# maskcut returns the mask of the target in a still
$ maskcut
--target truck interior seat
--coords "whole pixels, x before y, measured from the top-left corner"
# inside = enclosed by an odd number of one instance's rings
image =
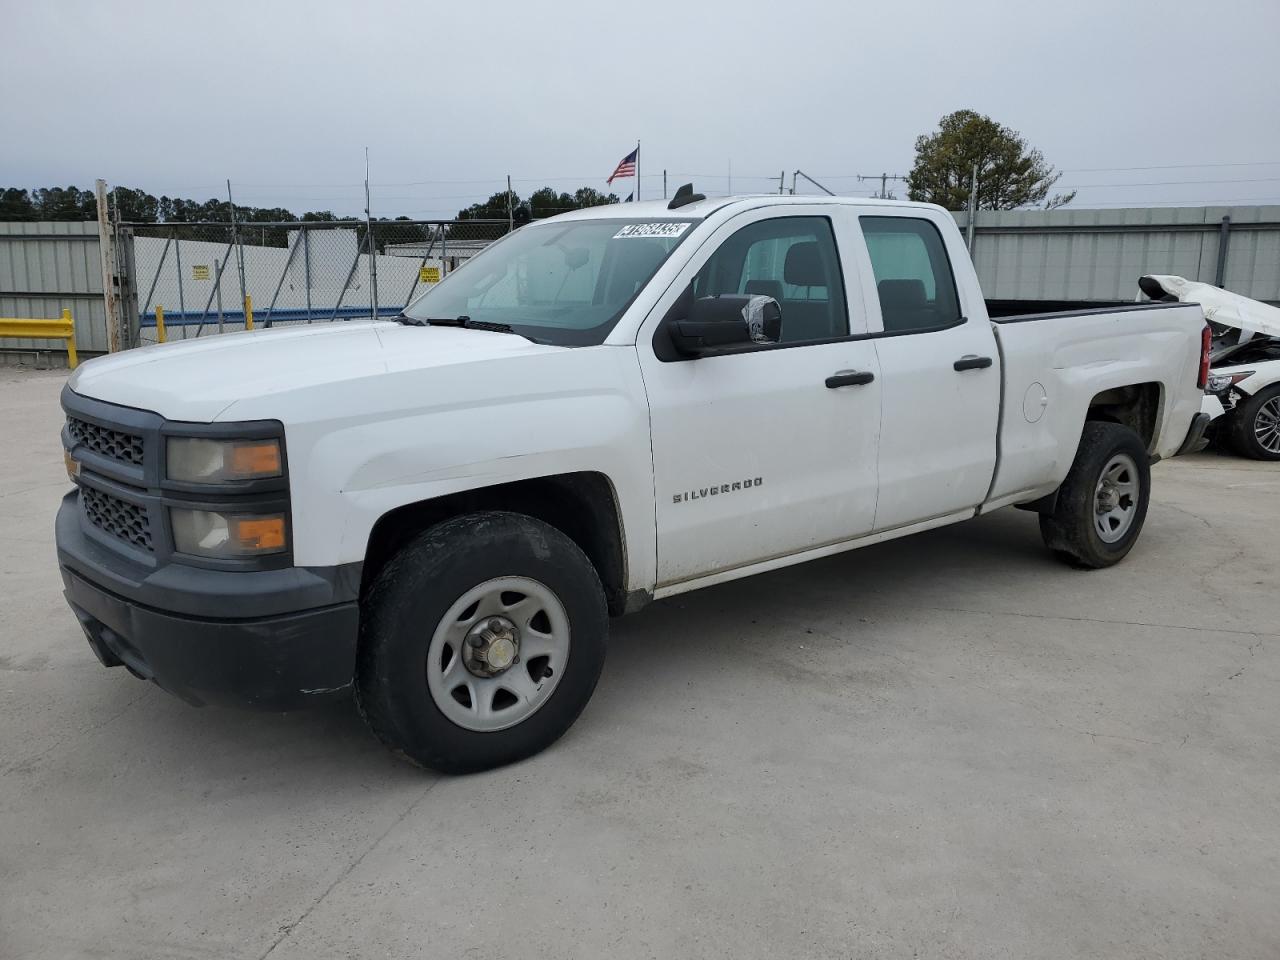
[[[919,279],[884,279],[877,284],[881,307],[884,330],[890,332],[918,329],[935,325],[923,281]]]
[[[826,293],[826,299],[779,299],[782,315],[782,342],[823,339],[846,335],[848,325],[838,321],[830,299],[829,275],[821,255],[818,242],[808,241],[792,244],[787,251],[784,264],[784,280],[788,285],[808,288],[821,287]]]
[[[648,280],[668,253],[666,247],[655,239],[627,239],[614,245],[611,252],[615,259],[608,274],[603,303],[620,304],[630,299],[640,284]]]

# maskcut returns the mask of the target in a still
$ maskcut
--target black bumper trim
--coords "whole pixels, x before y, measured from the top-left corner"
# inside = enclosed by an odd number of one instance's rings
[[[137,604],[179,616],[212,619],[269,617],[355,601],[359,595],[362,565],[358,562],[328,567],[289,567],[275,570],[221,571],[180,563],[147,564],[127,555],[123,548],[98,542],[83,519],[77,490],[73,490],[64,497],[56,517],[55,530],[59,564],[109,592]]]
[[[1211,421],[1209,414],[1202,411],[1195,414],[1186,437],[1176,453],[1175,456],[1194,452],[1202,447],[1206,429]]]
[[[355,602],[261,618],[229,620],[191,618],[145,607],[106,591],[64,566],[62,570],[66,598],[82,626],[91,648],[105,666],[121,666],[195,705],[214,703],[274,709],[289,709],[347,693],[354,677],[359,611]]]

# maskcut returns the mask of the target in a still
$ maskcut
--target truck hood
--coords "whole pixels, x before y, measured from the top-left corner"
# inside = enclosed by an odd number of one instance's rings
[[[70,377],[69,386],[77,393],[111,403],[153,411],[175,421],[214,422],[238,401],[246,399],[264,400],[275,394],[289,393],[407,369],[426,369],[524,355],[561,352],[567,348],[535,344],[517,335],[446,327],[413,327],[387,322],[337,322],[225,335],[140,348],[86,362]]]
[[[1150,297],[1149,285],[1142,281],[1151,281],[1167,294],[1183,302],[1200,304],[1208,321],[1242,331],[1245,335],[1259,334],[1280,338],[1280,309],[1206,283],[1191,281],[1179,276],[1165,275],[1152,275],[1141,278],[1140,283]],[[1240,341],[1248,340],[1246,335]]]

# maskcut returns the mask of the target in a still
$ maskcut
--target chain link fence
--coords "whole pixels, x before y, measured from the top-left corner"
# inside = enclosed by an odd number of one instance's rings
[[[138,305],[131,341],[136,345],[244,330],[251,318],[254,328],[395,316],[416,297],[509,230],[507,221],[391,221],[364,221],[120,224],[118,235],[132,246],[132,270]]]

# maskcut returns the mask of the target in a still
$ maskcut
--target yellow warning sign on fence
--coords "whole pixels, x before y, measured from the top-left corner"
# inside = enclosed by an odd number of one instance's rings
[[[436,266],[424,266],[420,268],[419,283],[436,283],[440,281],[440,268]]]
[[[196,264],[192,266],[192,276],[193,280],[210,280],[210,271],[208,265]]]

